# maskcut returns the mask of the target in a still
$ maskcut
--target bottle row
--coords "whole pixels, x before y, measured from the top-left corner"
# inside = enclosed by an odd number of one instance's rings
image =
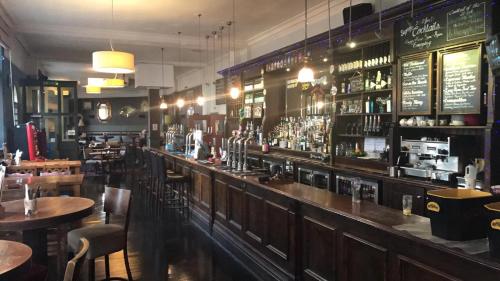
[[[363,109],[362,100],[342,100],[340,104],[340,109],[339,111],[340,115],[349,114],[360,114],[364,113],[368,114],[377,113],[392,113],[392,97],[393,96],[389,95],[385,97],[368,97],[364,103],[364,112]]]
[[[367,72],[365,75],[364,82],[361,75],[350,77],[346,77],[341,81],[340,86],[340,94],[348,94],[355,93],[363,91],[371,91],[389,89],[392,87],[392,69],[387,72],[383,72],[379,70],[375,72]]]
[[[375,57],[372,57],[368,59],[362,60],[361,59],[357,60],[352,60],[338,65],[338,70],[340,73],[345,72],[353,71],[354,70],[358,70],[362,68],[367,68],[381,66],[391,63],[391,56],[388,54],[379,56]]]

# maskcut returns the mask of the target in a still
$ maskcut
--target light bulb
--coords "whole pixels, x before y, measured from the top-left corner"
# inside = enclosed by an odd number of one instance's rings
[[[314,73],[312,69],[306,66],[305,66],[299,71],[298,78],[298,82],[303,83],[309,83],[314,81]]]
[[[290,68],[286,68],[286,71],[289,72],[290,72],[291,69]]]
[[[160,109],[167,109],[168,107],[167,103],[163,100],[162,101],[160,105]]]
[[[179,109],[183,107],[184,107],[185,103],[184,99],[180,98],[176,101],[176,104]]]
[[[350,40],[347,44],[348,47],[351,48],[355,48],[356,47],[356,43],[354,41]]]
[[[234,85],[230,90],[230,95],[232,99],[237,99],[240,95],[240,89],[238,87],[234,87]]]
[[[328,60],[328,58],[326,56],[324,59],[323,57],[323,62],[327,62]]]
[[[318,109],[322,109],[324,106],[324,102],[322,101],[318,101],[317,106]]]
[[[199,106],[203,106],[205,102],[205,97],[201,96],[197,97],[197,103]]]

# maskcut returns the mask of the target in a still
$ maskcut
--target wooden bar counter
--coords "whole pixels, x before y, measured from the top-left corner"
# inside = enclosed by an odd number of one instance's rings
[[[500,281],[500,261],[490,257],[488,252],[469,254],[461,250],[416,237],[405,231],[396,230],[394,226],[410,224],[429,224],[428,219],[417,215],[405,216],[400,211],[367,202],[353,204],[350,197],[340,195],[294,182],[273,182],[263,185],[254,176],[237,176],[210,165],[201,164],[180,154],[172,154],[164,151],[154,150],[166,155],[167,168],[191,175],[192,218],[194,223],[207,233],[216,242],[231,253],[265,280],[349,280],[353,281],[400,280],[467,280]]]

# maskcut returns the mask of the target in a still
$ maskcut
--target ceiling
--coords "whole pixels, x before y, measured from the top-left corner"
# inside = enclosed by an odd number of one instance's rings
[[[206,39],[202,39],[200,49],[198,33],[198,13],[202,14],[201,20],[202,24],[201,33],[203,37],[209,34],[232,18],[232,0],[114,0],[114,23],[111,18],[111,0],[46,0],[42,1],[22,0],[0,0],[1,5],[10,19],[19,39],[47,72],[51,76],[70,79],[80,79],[83,73],[90,73],[91,52],[109,48],[109,37],[113,38],[114,49],[132,52],[136,55],[136,62],[157,63],[161,62],[161,47],[165,48],[166,62],[174,65],[178,74],[200,66],[207,60]],[[237,46],[245,46],[246,39],[303,12],[304,2],[300,0],[236,0]],[[310,7],[325,0],[309,0]],[[182,32],[181,38],[182,52],[179,55],[179,32]],[[209,40],[209,48],[214,43]]]

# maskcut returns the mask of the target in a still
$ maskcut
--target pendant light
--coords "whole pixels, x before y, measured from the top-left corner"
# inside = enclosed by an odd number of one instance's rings
[[[333,59],[333,50],[331,36],[331,5],[330,0],[327,0],[328,4],[328,40],[329,42],[327,52],[326,60],[323,61],[326,62],[327,62],[329,58],[332,59]]]
[[[130,53],[117,51],[114,50],[112,42],[112,38],[110,35],[110,51],[99,51],[93,52],[92,57],[92,65],[94,70],[98,72],[111,73],[118,73],[122,74],[133,73],[135,69],[134,55]],[[114,0],[111,0],[111,26],[113,29],[114,23]]]
[[[216,45],[217,31],[212,31],[213,39],[213,48],[212,50],[213,56],[212,55],[213,60],[213,64],[212,62],[213,69],[212,73],[213,77],[213,85],[216,85]]]
[[[350,48],[354,48],[356,47],[356,43],[352,40],[352,0],[350,0],[349,15],[349,39],[347,43],[347,46]]]
[[[236,52],[236,31],[235,10],[235,0],[233,0],[233,8],[232,6],[233,12],[233,17],[232,21],[233,31],[233,68],[235,64]],[[231,76],[231,69],[229,69],[229,78],[231,81],[232,86],[230,89],[230,95],[232,99],[237,99],[240,97],[241,91],[240,87],[239,87],[233,83]],[[231,26],[231,22],[229,22],[228,25]],[[228,51],[229,55],[230,57],[230,51],[229,53]]]
[[[314,74],[313,70],[309,67],[307,66],[308,60],[309,59],[307,53],[307,24],[308,18],[307,9],[308,5],[307,4],[307,0],[305,0],[305,30],[304,51],[304,64],[303,68],[299,71],[298,76],[298,82],[303,83],[309,83],[314,81]]]
[[[182,34],[179,30],[178,35],[178,57],[179,61],[182,61],[182,57],[181,42],[181,34]],[[185,103],[184,99],[180,98],[178,98],[176,102],[177,107],[180,109],[184,107]]]
[[[379,27],[378,31],[375,32],[375,36],[376,35],[378,39],[382,39],[383,35],[382,34],[382,0],[379,0],[378,3],[379,12],[378,15],[378,23]]]
[[[184,107],[185,103],[184,99],[182,98],[178,98],[176,102],[177,107],[180,109]]]
[[[165,83],[164,80],[165,76],[164,71],[164,49],[162,46],[161,50],[162,64],[162,84],[159,90],[160,91],[160,95],[161,99],[160,109],[166,109],[169,107],[164,99],[163,95],[161,93],[163,87],[165,87]]]
[[[205,72],[203,67],[201,70],[202,71],[202,75],[200,75],[200,79],[201,95],[197,97],[196,101],[199,106],[203,106],[205,102],[205,98],[203,95],[203,86],[205,78]],[[200,52],[199,53],[199,64],[202,65],[202,56],[201,49],[202,51],[201,42],[201,19],[202,13],[198,14],[198,48]],[[207,40],[207,45],[208,43],[208,38]]]
[[[84,87],[86,91],[86,94],[101,94],[101,88],[99,87],[88,85],[84,86]]]
[[[108,78],[104,79],[104,84],[103,82],[102,88],[123,88],[125,87],[125,83],[123,79],[116,78],[116,75],[115,78]]]

